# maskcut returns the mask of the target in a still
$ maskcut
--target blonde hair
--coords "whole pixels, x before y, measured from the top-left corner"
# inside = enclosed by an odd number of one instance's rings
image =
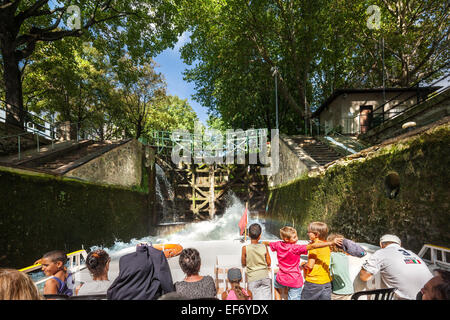
[[[340,234],[333,234],[335,233],[328,235],[327,240],[328,242],[332,242],[334,239],[339,238],[344,238],[344,236]],[[344,249],[339,247],[335,244],[334,244],[330,246],[330,250],[333,252],[338,252],[345,253]]]
[[[286,226],[280,229],[280,238],[282,239],[286,239],[284,238],[292,239],[296,234],[297,236],[297,232],[295,228],[288,226]]]
[[[40,300],[42,299],[36,286],[28,275],[20,271],[13,269],[0,269],[0,300]]]
[[[327,238],[328,234],[328,227],[326,223],[322,222],[311,222],[308,226],[308,232],[317,233],[319,238],[319,239],[324,240]]]

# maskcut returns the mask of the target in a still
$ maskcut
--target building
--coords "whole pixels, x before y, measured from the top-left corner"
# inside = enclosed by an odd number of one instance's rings
[[[318,119],[320,124],[321,129],[327,133],[333,130],[337,131],[343,134],[354,135],[367,132],[371,128],[393,118],[424,100],[433,92],[441,87],[414,87],[412,88],[386,88],[338,89],[312,114],[312,118]]]

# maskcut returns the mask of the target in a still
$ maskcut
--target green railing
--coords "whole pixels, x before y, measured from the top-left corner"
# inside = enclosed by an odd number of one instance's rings
[[[224,153],[229,152],[255,153],[261,151],[260,145],[267,142],[267,129],[250,129],[246,131],[237,131],[231,130],[224,133],[210,135],[206,132],[205,134],[185,132],[183,131],[178,132],[162,131],[152,131],[145,136],[142,136],[138,139],[142,144],[157,148],[158,154],[165,149],[169,149],[178,146],[182,149],[188,148],[193,155],[198,151],[205,152],[205,151],[216,152],[224,151]]]

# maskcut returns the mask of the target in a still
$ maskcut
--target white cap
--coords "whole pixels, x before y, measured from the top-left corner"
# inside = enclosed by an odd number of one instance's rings
[[[401,245],[401,241],[396,235],[388,234],[384,234],[380,239],[380,243],[389,242],[393,242],[398,244]]]

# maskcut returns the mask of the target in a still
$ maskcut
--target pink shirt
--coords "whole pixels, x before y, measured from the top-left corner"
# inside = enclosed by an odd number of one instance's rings
[[[228,294],[226,300],[238,300],[238,299],[234,290],[232,289],[228,291]],[[244,289],[242,287],[242,291],[244,295],[248,297],[248,292]]]
[[[275,242],[270,242],[270,249],[277,252],[277,255],[279,270],[277,274],[276,279],[279,284],[293,288],[298,288],[303,286],[303,277],[299,266],[300,262],[300,254],[307,254],[306,245],[300,245],[291,243],[287,243],[283,241],[279,241]]]

